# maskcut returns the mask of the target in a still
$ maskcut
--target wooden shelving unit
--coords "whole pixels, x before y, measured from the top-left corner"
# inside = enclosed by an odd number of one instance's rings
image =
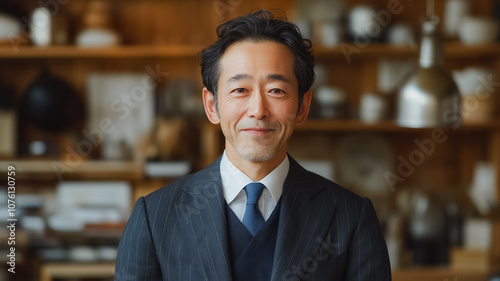
[[[6,170],[8,165],[13,165],[18,172],[16,178],[24,180],[70,180],[89,179],[100,180],[104,179],[109,180],[121,180],[136,181],[144,179],[144,167],[142,163],[118,161],[102,161],[90,160],[78,162],[69,162],[62,160],[17,160],[16,159],[9,161],[0,161],[0,167]]]
[[[71,279],[80,278],[94,278],[101,279],[108,278],[112,279],[114,276],[114,270],[115,268],[114,263],[105,262],[107,263],[46,263],[41,265],[40,272],[40,281],[51,281],[57,279],[67,278]]]
[[[71,45],[63,46],[36,47],[30,46],[13,47],[11,46],[0,46],[0,59],[39,59],[70,58],[75,59],[82,58],[105,58],[109,59],[116,58],[196,58],[205,45],[179,44],[167,44],[165,45],[125,45],[113,47],[80,47]],[[500,44],[494,44],[474,46],[469,46],[456,42],[445,44],[445,51],[447,59],[469,59],[495,57],[500,55]],[[354,53],[350,56],[354,58],[359,57],[364,59],[374,57],[402,57],[418,56],[418,51],[416,48],[379,43],[374,43],[365,47],[359,48],[359,53]],[[314,47],[314,53],[316,58],[321,60],[338,59],[343,59],[345,51],[342,46],[328,48],[320,47]]]
[[[356,49],[356,52],[352,53],[351,57],[354,58],[359,57],[364,59],[378,56],[401,57],[418,56],[418,47],[401,46],[397,46],[386,44],[374,43],[364,47],[358,47],[353,43],[345,43],[346,45],[329,48],[325,48],[319,47],[315,49],[315,56],[320,59],[324,59],[343,58],[348,44]],[[470,59],[494,57],[500,55],[500,44],[475,45],[471,46],[455,42],[445,43],[445,53],[447,59]]]
[[[0,47],[0,59],[59,59],[68,58],[75,59],[98,58],[107,58],[105,59],[118,58],[124,59],[131,58],[195,58],[204,47],[200,45],[162,45],[154,46],[140,45],[128,45],[130,46],[102,47],[89,47],[67,46],[34,47],[30,46],[25,46],[17,48],[6,46]]]
[[[433,267],[429,268],[423,267],[412,267],[401,269],[393,270],[392,280],[397,281],[419,281],[423,280],[430,281],[472,281],[487,280],[487,278],[490,274],[490,272],[481,270],[462,270],[452,269],[448,267]]]
[[[364,132],[368,131],[373,132],[422,132],[434,130],[432,128],[414,128],[400,127],[392,120],[387,120],[371,124],[364,123],[357,120],[330,120],[310,119],[301,126],[294,128],[298,132],[308,132],[312,131],[321,132]],[[455,131],[459,132],[476,131],[500,130],[500,120],[494,120],[488,123],[470,124],[463,124],[455,130],[451,128],[446,128],[445,131]]]

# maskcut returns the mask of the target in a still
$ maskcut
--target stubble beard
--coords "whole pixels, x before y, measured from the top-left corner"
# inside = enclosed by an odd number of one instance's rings
[[[279,151],[278,147],[275,145],[271,146],[259,145],[248,145],[248,144],[241,147],[237,147],[236,151],[242,158],[248,161],[257,162],[262,162],[271,160]]]

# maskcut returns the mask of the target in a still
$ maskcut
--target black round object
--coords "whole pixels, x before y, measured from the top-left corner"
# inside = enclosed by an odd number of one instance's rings
[[[13,108],[14,106],[14,95],[12,90],[11,89],[4,86],[0,85],[0,109],[5,110],[9,110]]]
[[[21,112],[28,120],[41,129],[52,132],[60,132],[68,129],[83,116],[83,105],[76,92],[70,84],[59,78],[51,75],[46,71],[42,71],[39,77],[34,81],[30,85],[25,93],[21,102]]]

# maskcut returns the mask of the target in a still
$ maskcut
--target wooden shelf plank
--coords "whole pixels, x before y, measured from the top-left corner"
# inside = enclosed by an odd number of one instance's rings
[[[496,43],[477,45],[464,45],[460,43],[455,42],[453,43],[449,43],[445,44],[445,56],[448,58],[472,58],[491,57],[496,56],[500,54],[500,49],[499,51],[500,44]]]
[[[106,179],[129,180],[139,180],[143,178],[144,168],[141,163],[126,161],[84,161],[78,164],[55,160],[12,160],[8,161],[0,161],[0,167],[6,171],[8,165],[14,165],[17,179],[45,179],[50,180],[73,179]]]
[[[200,45],[129,45],[110,47],[94,47],[60,46],[41,47],[25,46],[17,48],[5,45],[0,47],[0,59],[7,59],[48,58],[156,58],[160,57],[171,58],[181,57],[188,58],[196,58],[204,46]],[[460,43],[445,43],[445,52],[447,58],[476,58],[496,56],[500,54],[500,44],[491,44],[471,46],[467,46]],[[419,51],[415,48],[400,46],[395,46],[388,44],[375,43],[364,47],[357,47],[353,44],[351,45],[359,50],[355,52],[350,56],[353,58],[357,57],[400,56],[416,56]],[[344,58],[345,45],[330,48],[318,47],[314,47],[314,53],[316,57],[321,59],[336,58]]]
[[[203,49],[203,46],[189,45],[160,45],[156,46],[127,46],[105,47],[89,47],[67,46],[33,47],[25,46],[15,49],[9,46],[4,46],[0,47],[0,58],[5,59],[17,59],[40,58],[155,58],[160,57],[173,58],[177,57],[196,58],[198,53]]]
[[[489,271],[479,270],[460,270],[452,269],[448,267],[437,267],[433,268],[423,267],[414,267],[410,268],[400,269],[393,270],[392,275],[392,279],[395,281],[418,281],[422,280],[431,281],[441,281],[445,280],[454,281],[458,280],[463,281],[469,281],[486,280],[487,276],[489,275]]]
[[[413,49],[409,47],[403,47],[395,46],[384,44],[372,44],[365,47],[356,47],[356,44],[347,43],[352,47],[348,47],[347,45],[341,45],[334,47],[329,48],[321,47],[314,47],[314,53],[315,57],[323,59],[328,58],[344,58],[344,54],[353,53],[349,56],[353,58],[359,56],[363,57],[372,56],[382,56],[386,55],[395,56],[406,56],[417,55],[417,49]]]
[[[304,125],[294,128],[298,132],[308,132],[312,131],[323,132],[371,132],[369,131],[378,132],[420,132],[428,130],[433,130],[433,128],[411,128],[401,127],[395,124],[393,120],[387,120],[372,124],[364,123],[358,120],[329,120],[309,119]],[[495,120],[488,123],[474,124],[465,124],[458,128],[459,131],[483,131],[500,129],[500,120]],[[449,128],[445,130],[454,130]]]
[[[350,58],[362,57],[393,56],[418,56],[418,49],[407,46],[397,46],[386,44],[375,43],[364,47],[358,47],[354,44],[350,44],[353,49],[349,49],[351,53]],[[500,54],[500,45],[495,43],[494,44],[476,45],[469,46],[456,42],[445,44],[445,54],[446,58],[471,58],[492,57]],[[348,49],[346,45],[329,48],[323,48],[321,47],[315,48],[314,53],[317,58],[325,59],[328,58],[344,58],[344,55]]]
[[[104,262],[102,263],[43,263],[40,268],[40,281],[49,281],[53,280],[57,278],[113,278],[114,274],[115,264],[113,263]]]

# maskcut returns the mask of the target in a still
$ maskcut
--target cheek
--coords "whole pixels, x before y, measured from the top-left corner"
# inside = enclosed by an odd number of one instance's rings
[[[296,102],[290,101],[286,101],[288,102],[281,102],[274,105],[272,106],[275,110],[275,114],[277,118],[279,118],[282,122],[291,123],[289,122],[294,122],[296,118],[297,108],[298,106]]]
[[[230,103],[224,103],[223,105],[219,105],[219,114],[221,121],[222,122],[226,124],[231,124],[236,123],[240,119],[241,113],[238,109],[242,108]]]

